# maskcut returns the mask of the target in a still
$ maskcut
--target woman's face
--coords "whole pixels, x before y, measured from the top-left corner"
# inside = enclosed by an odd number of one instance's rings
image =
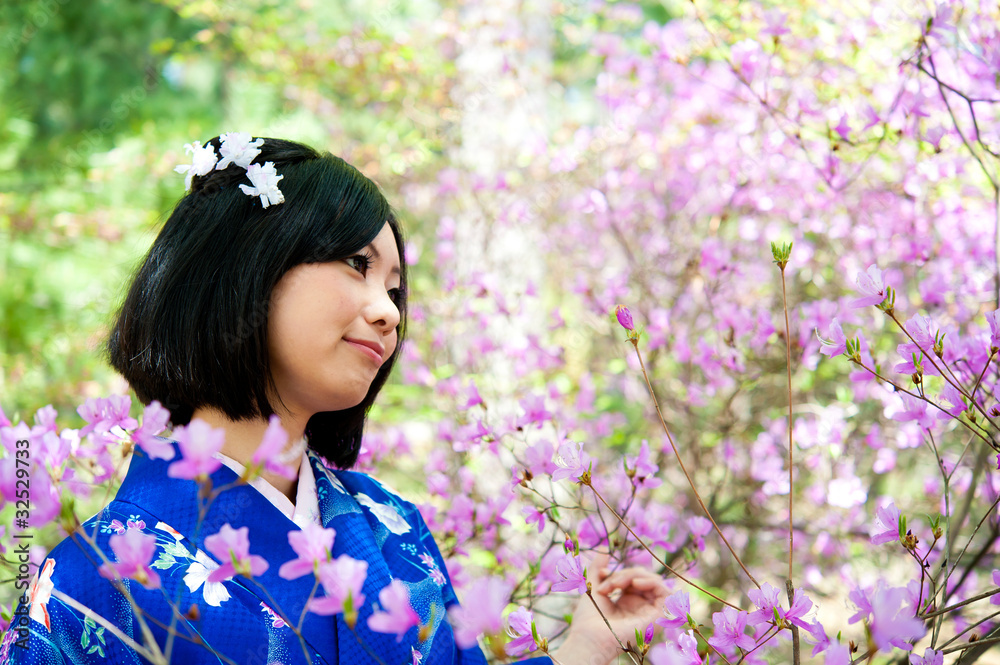
[[[400,260],[391,228],[387,223],[372,243],[347,259],[327,263],[301,264],[286,273],[273,290],[268,324],[269,360],[278,398],[271,404],[280,411],[282,402],[292,417],[306,418],[318,412],[343,410],[357,405],[364,399],[380,367],[392,354],[396,345],[400,313],[394,301],[400,284]]]

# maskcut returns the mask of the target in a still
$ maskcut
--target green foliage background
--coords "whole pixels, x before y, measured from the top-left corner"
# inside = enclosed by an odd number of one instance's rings
[[[437,127],[417,125],[399,110],[438,104],[447,90],[448,63],[420,45],[398,44],[385,32],[419,6],[374,7],[338,3],[89,1],[32,0],[0,6],[0,168],[0,402],[8,415],[30,418],[30,411],[50,402],[61,412],[74,408],[84,397],[123,391],[101,355],[105,330],[132,272],[184,186],[171,167],[185,160],[181,145],[232,129],[302,140],[346,156],[393,193],[400,179],[414,168],[431,168],[440,155]],[[345,38],[381,44],[349,67],[333,59],[328,47]],[[422,118],[438,117],[425,109]]]

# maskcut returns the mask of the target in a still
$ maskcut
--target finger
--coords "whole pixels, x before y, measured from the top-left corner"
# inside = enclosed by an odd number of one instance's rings
[[[660,604],[666,599],[667,594],[662,581],[641,576],[631,579],[620,584],[615,583],[602,588],[599,593],[610,595],[620,590],[619,600],[626,598],[632,598],[641,599],[646,602]],[[607,589],[606,593],[603,589]]]
[[[609,576],[608,565],[610,558],[608,554],[602,552],[597,554],[587,567],[587,574],[593,584],[599,585]]]
[[[661,592],[665,595],[667,589],[665,584],[661,578],[650,571],[640,568],[629,568],[612,573],[596,587],[597,592],[606,595],[617,589],[625,590],[631,587],[640,592],[653,592],[656,596]]]
[[[641,586],[650,585],[652,586],[664,584],[661,578],[657,575],[643,568],[636,567],[632,567],[613,572],[609,575],[607,579],[603,581],[601,586],[609,589],[620,588],[624,588],[630,584],[637,583]]]

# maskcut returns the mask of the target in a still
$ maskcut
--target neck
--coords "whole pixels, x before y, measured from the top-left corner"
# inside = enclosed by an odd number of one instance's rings
[[[269,424],[265,419],[244,420],[234,421],[217,409],[211,407],[197,408],[191,418],[206,421],[211,427],[225,430],[225,441],[220,452],[246,467],[262,441],[264,433]],[[281,425],[289,434],[289,441],[283,453],[294,447],[303,436],[306,422],[287,415],[281,415]],[[294,503],[297,479],[290,480],[282,476],[265,471],[260,476]]]

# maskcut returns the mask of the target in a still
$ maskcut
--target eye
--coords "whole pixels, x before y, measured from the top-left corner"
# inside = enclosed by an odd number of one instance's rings
[[[372,259],[369,255],[359,254],[350,257],[345,260],[349,265],[363,276],[365,276],[371,265]]]
[[[387,293],[392,301],[398,308],[401,304],[405,297],[406,293],[404,289],[400,288],[390,289]]]

